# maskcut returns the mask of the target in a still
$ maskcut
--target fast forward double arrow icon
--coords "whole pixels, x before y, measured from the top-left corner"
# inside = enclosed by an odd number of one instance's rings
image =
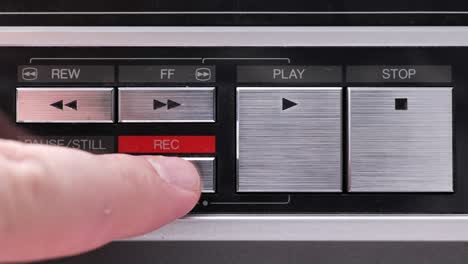
[[[55,102],[49,105],[51,106],[58,109],[63,110],[65,106],[74,110],[78,110],[78,104],[77,100],[74,100],[65,104],[63,100],[62,100]]]
[[[153,100],[153,110],[156,110],[163,107],[167,106],[168,111],[169,110],[177,107],[181,105],[181,104],[171,100],[167,100],[166,104],[158,100]]]

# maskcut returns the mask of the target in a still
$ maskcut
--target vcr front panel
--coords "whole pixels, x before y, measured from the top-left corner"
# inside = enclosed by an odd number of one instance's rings
[[[15,138],[24,142],[65,146],[99,154],[112,153],[179,156],[191,161],[198,167],[203,181],[203,194],[192,214],[262,214],[266,213],[321,214],[400,213],[423,214],[455,214],[468,213],[468,181],[463,179],[468,169],[463,157],[468,154],[467,127],[468,78],[466,74],[468,48],[461,47],[0,47],[0,105],[13,124],[23,132]]]

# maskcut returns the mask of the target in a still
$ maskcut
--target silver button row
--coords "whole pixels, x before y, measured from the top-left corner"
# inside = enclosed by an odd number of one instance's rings
[[[338,192],[342,191],[343,144],[343,129],[342,88],[282,87],[239,87],[237,91],[237,143],[238,175],[237,188],[239,192]],[[347,190],[351,192],[453,192],[452,88],[376,88],[354,87],[347,89],[347,167],[348,183]],[[114,122],[113,88],[17,88],[17,122]],[[214,88],[119,88],[119,122],[215,122]]]
[[[114,110],[114,88],[17,88],[17,123],[111,123],[115,121]],[[118,102],[119,122],[125,123],[162,122],[215,122],[215,87],[191,88],[181,88],[172,87],[168,88],[118,88]]]
[[[342,192],[342,154],[343,150],[342,137],[342,88],[266,88],[245,87],[237,89],[237,123],[238,192]],[[351,192],[453,192],[452,113],[452,88],[356,88],[347,89],[348,105],[347,129],[348,133],[347,190]]]

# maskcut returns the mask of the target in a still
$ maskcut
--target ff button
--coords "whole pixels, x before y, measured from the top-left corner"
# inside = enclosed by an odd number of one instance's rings
[[[183,123],[187,122],[194,123],[211,123],[215,122],[215,87],[199,87],[195,88],[177,87],[150,87],[146,88],[130,87],[119,88],[119,122],[124,123]]]

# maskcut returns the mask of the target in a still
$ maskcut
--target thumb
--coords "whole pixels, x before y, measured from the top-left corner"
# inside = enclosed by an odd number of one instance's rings
[[[146,233],[182,216],[189,212],[200,198],[200,178],[195,168],[191,163],[179,158],[140,156],[139,157],[119,154],[99,156],[80,151],[50,146],[29,145],[8,141],[0,141],[0,219],[0,262],[15,262],[51,258],[76,254],[93,249],[113,240]]]

